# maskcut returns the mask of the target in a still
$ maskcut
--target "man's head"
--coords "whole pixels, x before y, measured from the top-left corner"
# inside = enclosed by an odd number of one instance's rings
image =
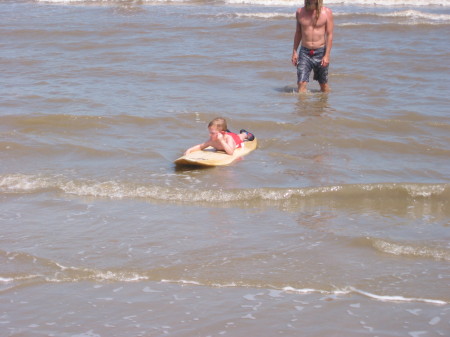
[[[314,25],[316,24],[318,20],[321,13],[323,4],[323,0],[305,0],[304,3],[305,8],[308,10],[316,10],[315,18],[315,22]]]
[[[322,6],[323,0],[305,0],[304,3],[305,8],[308,9],[312,10],[316,9],[320,9]]]

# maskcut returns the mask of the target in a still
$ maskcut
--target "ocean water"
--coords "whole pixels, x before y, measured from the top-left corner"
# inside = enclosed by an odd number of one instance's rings
[[[0,336],[108,337],[113,336],[267,336],[406,336],[450,336],[450,84],[449,50],[450,6],[449,0],[323,1],[334,12],[335,26],[329,81],[332,92],[321,94],[317,82],[310,81],[307,94],[296,94],[296,70],[290,63],[295,25],[294,12],[303,1],[262,0],[186,1],[78,1],[74,0],[30,1],[0,1]],[[216,116],[225,116],[232,131],[244,128],[258,136],[258,149],[230,166],[209,169],[177,168],[172,162],[189,147],[208,139],[206,124]]]

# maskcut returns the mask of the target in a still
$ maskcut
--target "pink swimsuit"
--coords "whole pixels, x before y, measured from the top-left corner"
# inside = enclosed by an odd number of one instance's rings
[[[236,148],[241,148],[243,142],[239,136],[239,135],[236,134],[232,132],[226,132],[226,134],[230,135],[232,137],[236,144]]]

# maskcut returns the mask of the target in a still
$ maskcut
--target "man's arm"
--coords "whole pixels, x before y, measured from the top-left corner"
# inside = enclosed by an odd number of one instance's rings
[[[297,66],[298,58],[298,48],[300,44],[302,35],[301,26],[299,22],[299,18],[298,17],[300,13],[299,9],[296,13],[296,30],[294,38],[293,49],[291,61],[294,66]]]
[[[330,55],[332,47],[333,40],[333,36],[334,24],[333,15],[331,9],[325,7],[325,11],[327,18],[325,30],[326,38],[326,52],[322,60],[322,61],[321,65],[324,67],[328,66],[330,61]]]

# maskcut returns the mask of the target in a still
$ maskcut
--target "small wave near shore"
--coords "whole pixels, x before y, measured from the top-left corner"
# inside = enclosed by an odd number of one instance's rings
[[[358,184],[293,188],[279,188],[221,189],[194,190],[185,188],[159,186],[152,184],[116,181],[100,181],[85,179],[70,179],[61,175],[48,175],[7,174],[0,176],[0,192],[5,193],[38,193],[49,190],[60,191],[71,195],[117,199],[130,198],[145,198],[151,200],[185,202],[232,202],[258,200],[263,201],[283,201],[304,198],[324,199],[331,198],[371,198],[380,199],[392,197],[410,199],[422,198],[445,201],[450,198],[450,185],[445,183],[430,184],[406,183],[390,183]]]

